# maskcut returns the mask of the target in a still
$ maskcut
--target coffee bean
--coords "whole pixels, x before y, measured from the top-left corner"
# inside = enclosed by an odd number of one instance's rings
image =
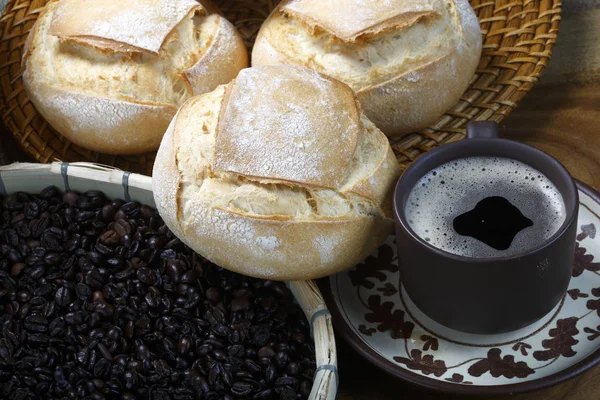
[[[25,290],[22,290],[17,292],[17,300],[22,303],[26,303],[26,302],[30,301],[31,297],[31,293]]]
[[[138,202],[132,201],[124,204],[120,207],[119,211],[120,211],[126,214],[128,218],[133,218],[137,216],[139,212],[140,205]]]
[[[289,357],[287,353],[283,352],[279,352],[275,357],[275,362],[278,367],[282,369],[284,369],[287,365],[289,361]]]
[[[107,246],[112,246],[119,243],[121,240],[122,235],[113,230],[111,230],[104,232],[99,238],[100,243],[101,243]]]
[[[14,393],[23,390],[32,398],[130,398],[171,399],[188,399],[200,394],[205,399],[230,399],[308,398],[314,371],[314,347],[308,340],[309,326],[284,284],[271,281],[262,282],[225,271],[198,256],[174,237],[154,210],[134,202],[108,201],[100,192],[66,193],[62,199],[55,188],[44,191],[46,197],[22,194],[7,196],[1,201],[12,209],[3,208],[0,218],[0,280],[5,286],[0,288],[0,306],[13,323],[4,326],[0,316],[0,382]],[[10,374],[21,376],[20,380],[8,378],[3,371],[9,357],[14,360]]]
[[[206,298],[210,301],[215,304],[218,303],[221,299],[221,291],[219,288],[213,287],[209,287],[211,288],[208,288],[205,294]]]
[[[245,365],[246,369],[253,373],[260,373],[263,371],[261,367],[253,361],[249,359],[246,359],[244,362],[244,367]]]
[[[11,275],[14,277],[16,277],[20,275],[26,266],[24,263],[15,263],[11,268]]]
[[[271,348],[267,346],[264,346],[258,350],[257,354],[259,358],[265,358],[269,359],[275,356],[275,351]]]
[[[77,283],[75,287],[76,296],[80,299],[85,301],[89,299],[91,296],[92,292],[89,286],[83,283]]]
[[[297,383],[297,379],[296,379],[292,377],[279,377],[275,382],[275,386],[295,386]]]
[[[68,305],[71,301],[71,294],[69,289],[65,287],[61,287],[57,289],[57,290],[54,297],[56,304],[60,306],[64,306]]]
[[[35,315],[31,315],[25,319],[24,326],[27,331],[38,333],[45,333],[48,329],[48,320],[41,316]]]
[[[271,398],[273,392],[272,389],[265,389],[267,390],[263,390],[255,394],[252,398],[254,400],[266,400]]]
[[[158,236],[152,236],[148,239],[147,244],[147,245],[150,249],[154,249],[161,248],[164,246],[164,239]]]
[[[113,225],[112,223],[114,231],[121,237],[131,234],[132,230],[132,226],[131,225],[127,220],[123,218],[120,218],[115,220],[114,224]],[[115,218],[117,217],[116,215]]]
[[[68,191],[64,193],[63,197],[63,201],[71,207],[75,207],[78,199],[79,198],[79,194],[75,192],[71,191]]]
[[[148,285],[153,285],[156,281],[156,276],[154,272],[148,268],[146,267],[142,267],[137,270],[136,274],[138,279],[142,282]]]
[[[246,297],[237,298],[233,299],[231,303],[231,309],[233,312],[237,312],[242,311],[248,308],[251,303],[251,302],[250,298],[245,296]]]
[[[109,204],[104,206],[101,211],[101,215],[103,220],[108,223],[113,221],[117,210],[114,206]]]
[[[291,400],[296,399],[296,393],[294,389],[288,386],[282,386],[284,387],[279,387],[275,389],[276,393],[279,394],[281,400]]]
[[[233,386],[231,390],[232,394],[238,397],[243,397],[249,395],[253,390],[253,388],[251,384],[242,382],[236,382]]]

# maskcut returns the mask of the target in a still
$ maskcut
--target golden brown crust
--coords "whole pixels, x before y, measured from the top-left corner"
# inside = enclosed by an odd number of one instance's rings
[[[391,30],[400,30],[412,25],[421,18],[427,17],[436,14],[429,0],[372,0],[366,3],[360,0],[289,0],[281,6],[280,11],[291,14],[302,21],[313,29],[318,28],[326,31],[336,38],[346,42],[353,42],[366,36],[375,36],[383,32]]]
[[[248,67],[248,56],[246,48],[241,37],[232,24],[224,18],[217,15],[214,15],[207,18],[214,18],[218,19],[219,27],[207,51],[198,59],[196,63],[185,71],[184,76],[190,85],[193,95],[198,95],[212,91],[219,85],[233,80],[237,75],[240,70]]]
[[[188,13],[203,10],[202,6],[194,0],[140,0],[132,1],[110,0],[61,0],[57,6],[51,24],[49,33],[62,39],[70,39],[113,51],[139,51],[157,54],[166,38]]]
[[[266,65],[297,64],[275,48],[268,40],[263,33],[266,29],[261,29],[257,36],[251,56],[252,60],[251,65],[254,66]],[[269,18],[263,23],[263,27],[267,24],[271,24],[273,20]]]
[[[76,145],[95,151],[114,154],[137,154],[154,150],[160,142],[162,136],[177,109],[174,105],[166,104],[148,104],[128,102],[121,100],[105,98],[67,91],[39,82],[31,83],[29,79],[23,79],[31,101],[43,117],[58,131]]]
[[[432,124],[445,112],[454,106],[468,87],[471,79],[474,75],[480,58],[481,38],[477,19],[466,0],[458,0],[457,3],[461,40],[454,51],[422,67],[384,83],[358,91],[358,95],[365,112],[377,126],[389,136],[401,135],[423,129]],[[402,110],[417,110],[409,114]]]
[[[390,185],[390,182],[394,182],[398,179],[399,171],[396,157],[392,151],[391,147],[387,147],[385,153],[385,157],[381,159],[376,169],[367,177],[365,177],[356,183],[349,191],[357,194],[371,200],[379,206],[385,215],[391,218],[393,214],[393,192],[395,184]]]
[[[191,247],[200,251],[203,256],[222,267],[242,274],[265,279],[286,280],[305,280],[318,278],[342,271],[361,262],[391,234],[393,229],[393,221],[364,217],[352,220],[332,221],[281,221],[270,219],[260,219],[213,208],[200,209],[198,204],[197,216],[192,223],[186,226],[182,240]]]

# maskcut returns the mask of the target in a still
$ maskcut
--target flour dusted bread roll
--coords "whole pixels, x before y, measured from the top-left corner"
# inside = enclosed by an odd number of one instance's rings
[[[178,112],[163,139],[154,165],[153,184],[157,207],[167,225],[180,239],[206,258],[225,268],[250,276],[281,280],[295,280],[317,278],[343,270],[363,260],[392,232],[392,190],[400,171],[387,139],[362,112],[354,94],[346,85],[305,68],[292,66],[271,66],[243,70],[235,81],[212,92],[189,100]]]
[[[285,0],[273,12],[261,28],[252,55],[252,65],[283,64],[302,65],[333,77],[349,85],[357,94],[367,116],[388,136],[406,134],[426,127],[455,105],[467,88],[479,61],[482,43],[478,21],[467,0],[322,0]]]
[[[232,24],[217,14],[210,13],[210,5],[192,0],[63,0],[49,2],[34,26],[27,41],[23,62],[25,67],[23,78],[27,92],[35,107],[54,128],[77,145],[100,152],[116,154],[134,154],[157,149],[162,136],[180,105],[190,97],[214,90],[219,85],[231,81],[248,63],[247,52],[241,39]]]

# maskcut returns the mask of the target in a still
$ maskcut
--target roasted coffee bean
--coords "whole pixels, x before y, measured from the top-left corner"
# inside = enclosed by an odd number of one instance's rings
[[[32,297],[30,292],[29,292],[25,290],[20,290],[22,291],[18,291],[16,295],[17,300],[22,303],[25,303],[31,300]]]
[[[153,285],[156,281],[156,274],[150,269],[146,267],[142,267],[137,270],[136,274],[138,279],[145,284],[149,285]]]
[[[104,206],[101,211],[101,215],[103,220],[107,223],[112,222],[117,211],[116,207],[113,207],[115,206],[109,204]]]
[[[71,293],[69,289],[65,287],[61,287],[57,289],[57,290],[54,297],[56,304],[60,306],[67,306],[71,301]]]
[[[28,314],[30,313],[31,309],[31,304],[27,303],[21,306],[18,312],[18,315],[19,319],[25,319]]]
[[[279,352],[275,357],[275,362],[278,367],[282,369],[284,369],[287,365],[289,361],[289,357],[287,353],[283,352]]]
[[[206,291],[205,295],[207,299],[213,303],[218,303],[221,299],[221,291],[219,288],[215,287],[211,287]]]
[[[297,363],[293,362],[292,362],[287,365],[286,372],[288,375],[294,377],[298,375],[299,373],[299,367]]]
[[[11,270],[11,275],[14,277],[16,277],[20,275],[26,266],[24,263],[16,263],[12,265]]]
[[[78,199],[79,198],[79,194],[75,192],[71,191],[66,191],[63,196],[63,200],[67,205],[71,207],[75,207]]]
[[[75,287],[76,294],[77,298],[78,298],[85,301],[89,299],[91,296],[92,292],[89,286],[83,283],[77,283]]]
[[[292,377],[279,377],[275,382],[275,386],[294,386],[298,383],[296,379]]]
[[[236,382],[231,389],[231,393],[236,396],[239,397],[243,397],[249,395],[253,390],[253,388],[251,384],[243,382]]]
[[[154,210],[135,202],[113,201],[109,203],[101,193],[93,191],[80,195],[69,191],[61,198],[56,189],[47,189],[44,196],[21,194],[3,197],[2,205],[8,204],[0,216],[0,283],[0,304],[9,323],[0,316],[0,382],[13,393],[27,393],[28,398],[129,398],[188,399],[200,395],[204,399],[306,399],[310,392],[314,370],[314,347],[308,339],[309,325],[284,284],[271,281],[264,282],[230,273],[201,258],[175,238]],[[23,379],[10,379],[14,375]]]
[[[296,399],[297,395],[294,389],[288,386],[282,386],[284,387],[279,387],[275,389],[276,393],[280,395],[280,400],[291,400]]]
[[[48,320],[42,316],[36,315],[31,315],[25,319],[24,326],[27,331],[38,333],[45,333],[48,329]]]
[[[246,309],[250,306],[251,302],[251,301],[250,297],[246,296],[238,298],[234,298],[231,303],[231,311],[236,312],[242,311]]]
[[[271,398],[273,392],[272,389],[265,389],[267,390],[263,390],[255,394],[252,398],[254,400],[267,400]]]
[[[271,348],[267,346],[264,346],[258,350],[257,354],[259,358],[265,358],[269,359],[275,356],[276,355],[275,351]]]
[[[105,232],[99,237],[100,244],[101,243],[107,246],[112,246],[118,244],[121,240],[122,235],[118,234],[116,231],[110,230]]]
[[[133,218],[137,216],[139,212],[140,205],[138,202],[132,201],[124,204],[120,207],[119,211],[120,211],[126,214],[128,218]]]
[[[127,279],[131,277],[136,273],[133,267],[128,267],[118,272],[114,275],[114,279],[120,281],[126,280]]]
[[[305,380],[305,381],[302,382],[300,386],[300,391],[303,396],[308,397],[311,391],[312,386],[311,382]]]

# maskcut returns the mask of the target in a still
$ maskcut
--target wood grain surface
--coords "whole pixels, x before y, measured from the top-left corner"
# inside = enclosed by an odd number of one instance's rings
[[[502,135],[508,138],[523,141],[551,154],[561,161],[575,177],[600,191],[600,0],[567,0],[558,42],[552,59],[540,82],[503,124]],[[378,400],[407,399],[437,400],[462,399],[466,397],[444,395],[425,391],[401,382],[370,365],[350,348],[342,339],[338,337],[339,349],[340,377],[339,400]],[[534,400],[600,400],[600,365],[567,382],[550,389],[510,397],[506,396],[497,399]],[[0,149],[0,163],[26,160],[7,134],[3,133]]]

